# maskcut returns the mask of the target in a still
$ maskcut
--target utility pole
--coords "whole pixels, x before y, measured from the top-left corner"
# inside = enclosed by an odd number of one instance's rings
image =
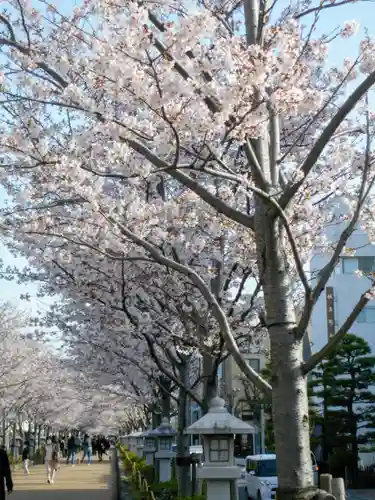
[[[327,329],[327,336],[328,342],[335,333],[335,319],[334,296],[334,287],[326,287],[326,307]],[[326,463],[328,460],[328,443],[327,439],[328,427],[328,407],[326,393],[327,388],[325,379],[325,375],[324,364],[323,366],[323,421],[324,425],[323,430],[323,459]]]
[[[260,411],[260,416],[261,444],[261,454],[265,454],[265,421],[264,410],[264,406],[262,403]]]

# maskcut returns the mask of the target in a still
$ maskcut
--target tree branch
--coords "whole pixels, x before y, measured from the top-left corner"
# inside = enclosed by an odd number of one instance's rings
[[[301,168],[303,175],[302,179],[288,188],[281,197],[279,202],[281,207],[285,209],[304,182],[315,165],[321,154],[342,122],[353,109],[358,102],[375,83],[375,70],[358,86],[342,105],[326,127],[310,151],[302,165]]]
[[[140,142],[130,138],[122,138],[132,149],[142,155],[147,160],[155,166],[163,170],[172,177],[197,194],[209,205],[220,213],[226,216],[232,220],[250,229],[254,229],[253,218],[231,207],[217,197],[212,194],[202,186],[187,175],[176,169],[171,168],[167,163],[156,155],[148,148]]]
[[[312,370],[324,359],[326,359],[334,350],[342,340],[345,335],[349,330],[360,313],[370,300],[371,301],[374,297],[374,292],[372,288],[363,293],[354,308],[338,331],[321,350],[311,356],[302,366],[302,370],[304,374],[308,374]]]
[[[111,217],[106,215],[101,209],[100,214],[113,226],[120,230],[123,235],[145,250],[158,262],[180,273],[190,279],[194,285],[198,288],[214,315],[220,327],[220,332],[224,339],[228,350],[239,367],[242,372],[263,392],[270,393],[272,389],[269,383],[264,380],[254,369],[249,366],[240,352],[232,333],[226,316],[215,297],[207,286],[204,281],[195,271],[190,268],[164,256],[151,244],[141,238]]]

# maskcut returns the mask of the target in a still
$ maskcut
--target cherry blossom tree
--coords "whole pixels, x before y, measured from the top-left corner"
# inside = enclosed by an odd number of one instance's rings
[[[69,297],[73,301],[81,280],[81,264],[88,247],[96,252],[94,278],[102,262],[113,263],[102,270],[111,275],[122,265],[130,273],[154,272],[166,290],[185,294],[186,320],[195,329],[191,337],[218,335],[245,375],[263,392],[271,394],[281,500],[314,496],[309,448],[308,410],[306,374],[339,343],[365,304],[374,297],[371,285],[328,344],[305,363],[302,356],[302,340],[313,309],[353,231],[360,224],[373,238],[373,120],[366,97],[375,80],[373,42],[368,38],[361,42],[357,59],[327,70],[325,63],[330,41],[337,36],[348,38],[357,30],[354,22],[328,36],[315,34],[315,28],[326,8],[338,8],[343,2],[293,4],[276,17],[276,4],[253,0],[230,4],[178,2],[165,4],[91,0],[67,14],[42,1],[39,10],[18,1],[2,16],[3,34],[0,41],[5,59],[1,92],[4,99],[2,113],[3,183],[15,202],[3,212],[2,230],[11,238],[12,251],[26,255],[30,263],[29,277],[45,272],[46,289],[51,286],[50,270],[68,262],[75,271],[69,278],[77,283]],[[229,308],[234,289],[225,288],[226,279],[233,277],[240,295],[240,320],[260,291],[264,312],[256,311],[271,340],[271,385],[247,365],[236,340],[236,326]],[[303,269],[313,251],[322,251],[329,259],[314,283]],[[342,221],[346,226],[335,244],[326,241],[324,227]],[[347,214],[337,221],[333,198],[338,195],[347,203]],[[135,287],[125,302],[125,308],[140,306]],[[250,293],[244,284],[251,278],[256,290]],[[309,14],[314,19],[306,30],[302,24]],[[112,278],[104,283],[109,295],[112,291]],[[254,324],[239,324],[252,332]],[[94,293],[102,292],[99,282]]]

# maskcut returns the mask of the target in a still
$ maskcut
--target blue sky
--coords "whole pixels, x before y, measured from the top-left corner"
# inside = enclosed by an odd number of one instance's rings
[[[319,32],[324,33],[329,33],[335,28],[341,25],[347,20],[357,19],[361,26],[360,34],[348,40],[339,39],[333,42],[330,48],[329,59],[329,65],[338,64],[345,58],[355,58],[358,52],[358,45],[367,27],[369,35],[375,35],[375,30],[374,23],[370,21],[375,19],[375,3],[365,2],[360,2],[355,4],[326,10],[321,19]],[[33,314],[40,310],[45,310],[50,302],[50,299],[39,299],[36,297],[37,289],[37,284],[31,285],[18,285],[17,283],[0,280],[0,300],[10,300]],[[21,267],[27,263],[22,259],[16,259],[0,244],[0,258],[7,264]],[[64,6],[64,10],[68,11],[69,6],[79,5],[80,0],[58,0],[55,2],[58,7]],[[3,205],[6,195],[4,190],[0,187],[0,207]],[[31,297],[29,302],[20,301],[20,295],[28,293]],[[279,2],[280,7],[287,6],[289,2],[283,0]],[[307,17],[304,24],[309,24]],[[39,2],[31,2],[36,6]]]

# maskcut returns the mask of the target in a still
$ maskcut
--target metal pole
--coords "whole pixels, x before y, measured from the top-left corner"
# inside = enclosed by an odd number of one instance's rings
[[[261,406],[260,417],[261,436],[261,454],[265,454],[265,426],[264,411],[264,407],[263,405]]]

